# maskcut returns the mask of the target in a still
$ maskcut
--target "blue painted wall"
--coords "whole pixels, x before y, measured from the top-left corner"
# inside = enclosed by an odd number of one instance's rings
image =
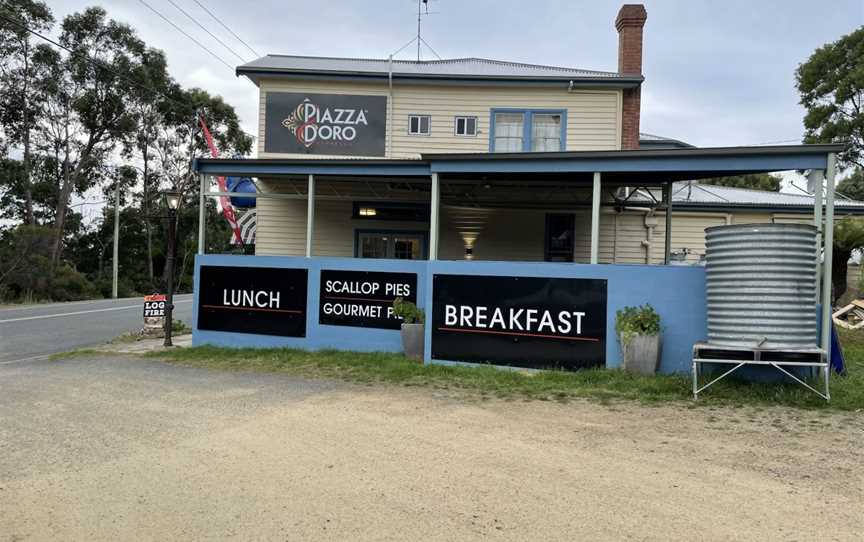
[[[704,268],[684,266],[604,265],[534,262],[499,262],[433,261],[426,279],[426,305],[431,307],[432,293],[432,279],[434,274],[490,275],[607,279],[607,368],[619,367],[621,358],[620,347],[614,334],[616,310],[624,307],[649,303],[658,311],[663,326],[661,372],[686,372],[690,370],[693,343],[706,338],[705,279]],[[431,327],[427,325],[425,359],[431,361]]]
[[[197,295],[193,307],[193,345],[212,344],[235,347],[252,346],[283,346],[313,349],[332,348],[361,351],[402,351],[399,331],[318,325],[319,282],[321,269],[405,272],[418,273],[418,306],[431,308],[433,275],[437,273],[455,274],[607,279],[608,283],[607,314],[607,367],[620,367],[620,348],[614,333],[616,311],[622,307],[650,303],[660,314],[663,330],[663,347],[660,371],[668,373],[689,371],[693,343],[706,338],[705,271],[702,267],[627,265],[598,265],[534,262],[422,261],[359,259],[206,255],[196,257],[195,286],[197,292],[200,266],[211,265],[261,267],[289,267],[310,269],[307,314],[307,338],[297,338],[218,332],[197,329]],[[451,361],[431,359],[431,326],[426,326],[426,363]]]
[[[357,351],[402,351],[401,340],[399,330],[359,328],[318,324],[318,314],[320,287],[320,273],[321,269],[396,272],[417,272],[418,305],[425,306],[427,261],[333,258],[276,257],[262,256],[198,255],[196,259],[194,282],[197,293],[201,265],[252,267],[304,268],[309,270],[308,285],[306,337],[302,338],[220,332],[198,329],[197,316],[198,296],[193,297],[193,345],[209,344],[233,347],[291,347],[313,349],[334,348]]]

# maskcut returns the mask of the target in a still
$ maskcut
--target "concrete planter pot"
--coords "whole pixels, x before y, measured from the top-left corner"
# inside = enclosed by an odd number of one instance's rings
[[[401,337],[404,354],[408,357],[422,362],[424,354],[424,342],[425,335],[424,324],[420,323],[413,323],[409,324],[403,323],[401,326]]]
[[[659,366],[661,350],[661,335],[635,335],[631,337],[629,342],[625,342],[622,336],[620,342],[622,347],[623,365],[624,370],[630,372],[645,375],[651,375],[655,374]]]

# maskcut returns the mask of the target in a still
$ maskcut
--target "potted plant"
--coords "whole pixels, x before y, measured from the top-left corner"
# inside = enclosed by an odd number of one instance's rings
[[[659,315],[650,304],[637,307],[626,307],[616,312],[616,330],[621,346],[624,370],[641,374],[652,375],[658,370],[661,350],[661,327]]]
[[[424,354],[424,340],[425,336],[424,327],[425,314],[423,309],[419,308],[412,302],[404,300],[402,297],[397,297],[393,302],[394,315],[401,317],[403,321],[401,325],[401,336],[404,354],[408,357],[422,362]]]

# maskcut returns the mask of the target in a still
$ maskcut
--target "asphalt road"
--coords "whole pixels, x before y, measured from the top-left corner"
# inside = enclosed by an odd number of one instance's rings
[[[6,364],[39,359],[56,353],[103,343],[125,332],[139,329],[143,324],[143,298],[132,298],[18,306],[0,307],[0,364]],[[192,307],[192,294],[176,295],[174,316],[191,325]]]

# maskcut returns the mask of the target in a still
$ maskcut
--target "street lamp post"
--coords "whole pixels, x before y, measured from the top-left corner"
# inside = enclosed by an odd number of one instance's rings
[[[177,212],[180,202],[181,196],[179,192],[173,191],[164,191],[162,195],[165,205],[168,210],[168,250],[166,260],[166,274],[168,278],[168,284],[166,314],[164,328],[164,346],[169,347],[173,346],[172,339],[173,317],[174,269],[174,264],[176,245]]]

